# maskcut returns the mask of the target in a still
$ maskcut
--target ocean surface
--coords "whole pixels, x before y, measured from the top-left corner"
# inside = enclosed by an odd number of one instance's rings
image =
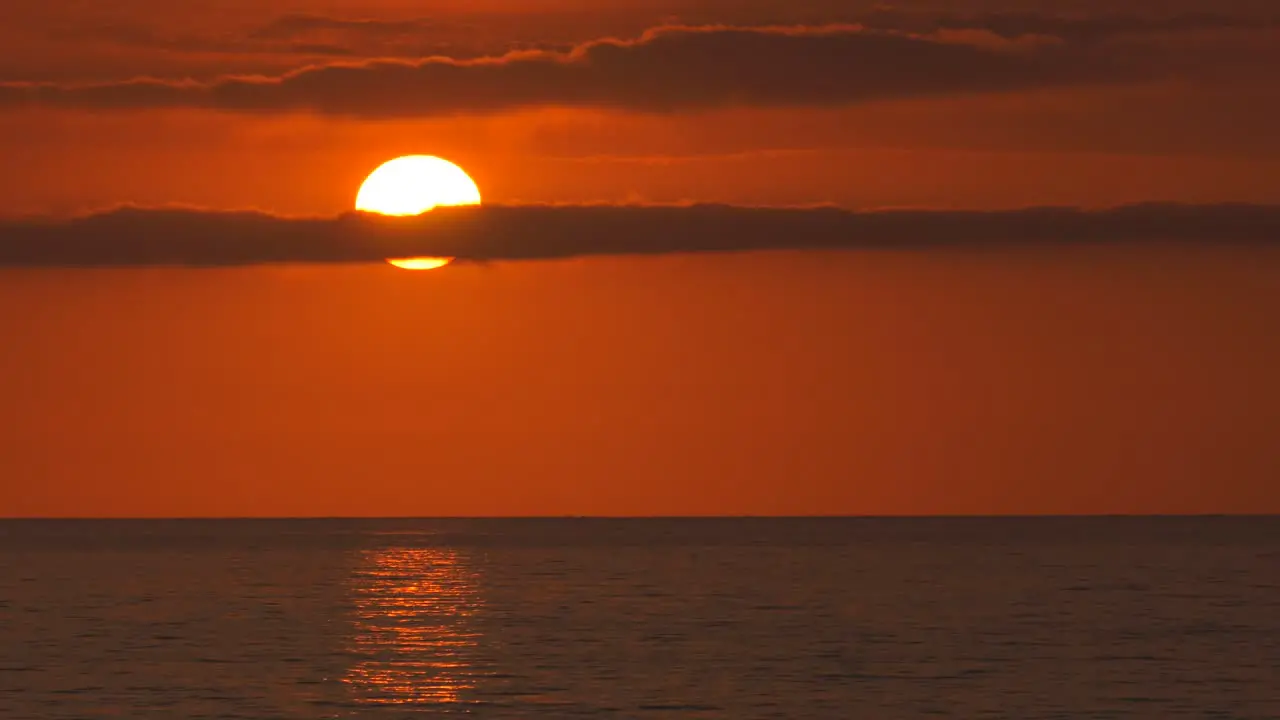
[[[87,521],[0,521],[0,720],[76,718],[390,718],[470,715],[485,718],[1133,718],[1280,718],[1280,518],[863,519]]]

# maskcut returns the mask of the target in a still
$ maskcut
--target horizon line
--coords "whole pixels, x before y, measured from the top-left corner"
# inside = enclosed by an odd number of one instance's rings
[[[1248,513],[1220,512],[1198,513],[1033,513],[999,514],[964,513],[930,514],[814,514],[792,515],[739,514],[614,515],[606,514],[472,515],[378,515],[238,516],[234,515],[180,516],[0,516],[0,522],[15,521],[59,522],[64,521],[110,522],[115,521],[319,521],[348,520],[640,520],[820,520],[843,519],[882,520],[959,519],[1073,519],[1206,518],[1280,518],[1280,512]]]

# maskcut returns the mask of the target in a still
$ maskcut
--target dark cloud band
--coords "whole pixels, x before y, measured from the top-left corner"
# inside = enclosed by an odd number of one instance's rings
[[[274,78],[227,77],[209,83],[138,80],[91,85],[0,83],[0,107],[29,106],[104,108],[192,107],[237,111],[305,111],[363,117],[423,116],[492,111],[544,105],[595,106],[654,111],[736,106],[822,106],[888,98],[1019,89],[1114,77],[1115,71],[1087,56],[1050,44],[1014,48],[991,44],[967,44],[902,33],[869,31],[851,26],[799,28],[658,28],[633,41],[601,40],[583,44],[567,52],[535,51],[471,60],[432,58],[418,62],[390,61],[316,66]]]
[[[123,266],[215,266],[278,263],[342,263],[379,262],[388,257],[449,256],[477,262],[610,255],[821,249],[923,249],[943,247],[1030,246],[1052,243],[1184,242],[1210,244],[1280,244],[1280,206],[1148,204],[1098,210],[1039,208],[991,212],[907,210],[859,212],[830,208],[760,208],[714,205],[672,206],[492,206],[438,209],[415,218],[390,218],[353,214],[327,219],[287,218],[255,213],[130,208],[66,221],[18,220],[0,222],[0,266],[118,267]]]

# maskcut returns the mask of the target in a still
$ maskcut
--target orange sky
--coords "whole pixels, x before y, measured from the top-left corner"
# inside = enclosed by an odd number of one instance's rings
[[[0,269],[0,516],[1280,512],[1280,420],[1279,247],[1206,245],[769,253],[493,263],[418,274],[370,266],[104,270]],[[833,203],[848,207],[1003,208],[1048,204],[1094,207],[1146,201],[1280,203],[1280,102],[1274,94],[1275,26],[1195,28],[1105,40],[1106,59],[1139,57],[1135,75],[997,92],[960,91],[814,106],[743,105],[650,112],[627,108],[539,106],[417,117],[373,118],[268,110],[6,106],[0,92],[0,216],[79,214],[124,203],[330,216],[349,210],[361,178],[380,162],[403,153],[437,153],[467,168],[489,203],[710,201],[752,205]],[[0,65],[0,80],[68,83],[282,71],[338,59],[286,51],[288,43],[342,45],[359,61],[372,48],[446,48],[460,57],[540,44],[561,47],[670,22],[750,24],[857,21],[858,6],[803,2],[779,18],[763,5],[702,2],[622,5],[606,14],[569,2],[513,10],[497,1],[463,11],[410,3],[203,2],[221,21],[202,25],[160,3],[99,8],[91,18],[64,0],[26,7],[4,32],[22,41]],[[242,39],[294,12],[342,20],[439,20],[429,31],[409,24],[378,40],[367,23],[250,45]],[[1265,5],[1184,3],[1152,8],[1152,14],[1198,9],[1247,18]],[[951,12],[1035,11],[1035,3],[987,2]],[[1102,5],[1077,4],[1073,17],[1103,17]]]

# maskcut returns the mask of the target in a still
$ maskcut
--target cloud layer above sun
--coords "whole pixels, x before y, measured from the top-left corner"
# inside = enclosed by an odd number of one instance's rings
[[[276,76],[226,76],[206,81],[139,79],[90,84],[21,82],[0,83],[0,107],[45,106],[83,108],[200,108],[235,111],[305,111],[357,117],[408,117],[490,112],[536,106],[587,106],[659,112],[737,106],[829,106],[881,99],[1033,89],[1083,83],[1110,83],[1174,77],[1201,71],[1202,61],[1189,61],[1186,50],[1138,39],[1157,32],[1235,28],[1240,22],[1212,16],[1166,20],[1075,21],[1027,16],[915,19],[890,15],[879,19],[880,28],[846,24],[802,27],[654,27],[634,40],[598,39],[561,50],[524,50],[491,57],[465,58],[388,59],[314,65]]]
[[[385,257],[446,256],[475,261],[501,261],[613,255],[820,249],[910,250],[928,248],[1032,247],[1044,244],[1128,244],[1146,242],[1179,242],[1212,245],[1263,244],[1280,246],[1280,206],[1146,204],[1095,210],[1071,208],[1035,208],[1001,211],[895,210],[860,212],[830,208],[768,208],[715,205],[663,206],[567,206],[547,205],[440,208],[416,218],[392,218],[353,214],[328,219],[279,217],[260,213],[128,208],[70,220],[13,220],[0,222],[0,266],[118,267],[123,266],[214,266],[283,263],[344,263],[381,262]]]

